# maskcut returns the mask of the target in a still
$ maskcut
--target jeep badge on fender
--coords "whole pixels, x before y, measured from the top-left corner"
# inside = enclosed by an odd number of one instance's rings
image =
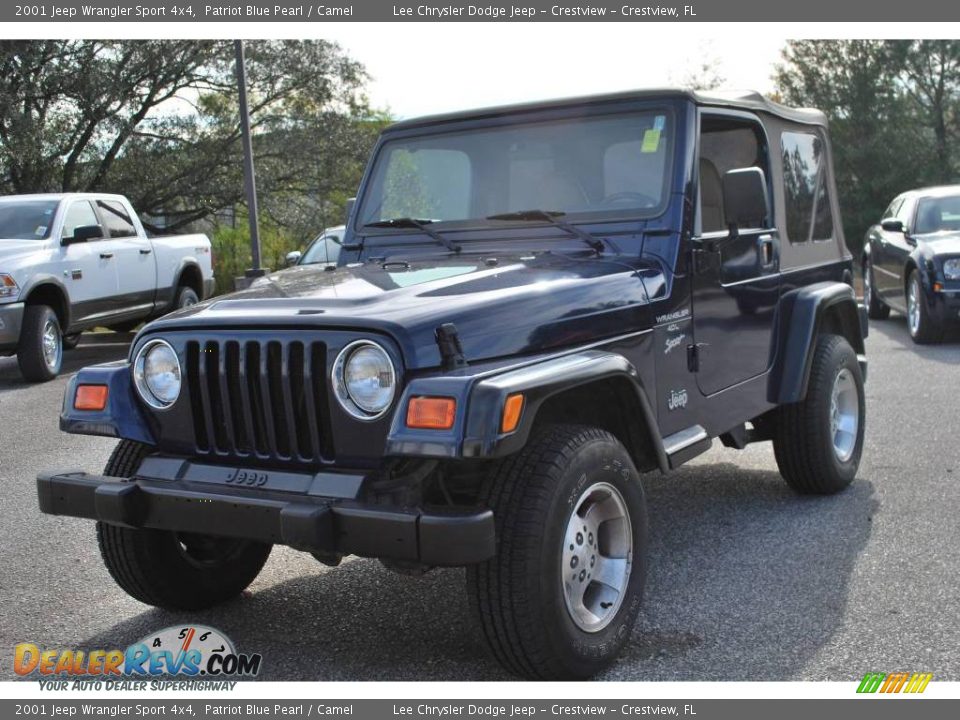
[[[825,117],[818,111],[786,108],[755,94],[728,96],[656,90],[539,103],[399,122],[382,132],[350,212],[335,269],[303,263],[258,279],[248,289],[151,322],[136,337],[127,363],[85,367],[68,384],[60,428],[121,439],[102,474],[48,472],[37,478],[41,510],[95,520],[104,562],[119,586],[141,602],[174,610],[203,609],[237,596],[260,573],[273,544],[286,544],[335,565],[348,553],[377,559],[407,574],[439,566],[465,566],[475,617],[495,658],[516,675],[548,679],[587,678],[609,666],[626,646],[641,608],[647,565],[647,511],[642,474],[670,471],[707,450],[716,438],[730,448],[771,441],[783,479],[798,493],[828,494],[843,490],[856,476],[863,446],[866,315],[851,287],[852,259],[844,244]]]

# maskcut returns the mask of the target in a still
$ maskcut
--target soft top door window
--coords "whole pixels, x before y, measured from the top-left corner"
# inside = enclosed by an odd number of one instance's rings
[[[784,132],[781,137],[787,236],[792,243],[800,243],[812,240],[828,240],[833,238],[833,218],[827,184],[825,145],[820,135],[814,132]]]

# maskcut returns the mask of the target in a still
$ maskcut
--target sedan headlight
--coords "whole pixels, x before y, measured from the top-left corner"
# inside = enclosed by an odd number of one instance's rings
[[[19,294],[20,290],[14,278],[8,274],[0,273],[0,301],[3,301],[17,298]]]
[[[960,280],[960,258],[952,258],[946,260],[943,265],[943,268],[945,279],[952,280]]]
[[[157,409],[164,409],[171,406],[179,396],[182,384],[180,363],[177,354],[165,340],[155,339],[147,342],[139,350],[134,361],[134,381],[139,394],[146,403]]]
[[[393,363],[385,350],[379,345],[371,341],[364,340],[351,343],[340,352],[334,364],[332,378],[335,393],[341,406],[354,417],[364,420],[373,420],[383,415],[391,405],[396,392],[397,378]]]

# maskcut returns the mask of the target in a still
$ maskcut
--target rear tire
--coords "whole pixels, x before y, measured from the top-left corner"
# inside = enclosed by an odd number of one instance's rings
[[[890,314],[890,308],[881,302],[874,289],[875,287],[872,264],[868,257],[863,259],[863,272],[864,304],[867,308],[869,319],[882,320],[888,318]]]
[[[27,305],[24,314],[17,354],[19,368],[23,377],[30,382],[44,382],[54,379],[59,373],[62,365],[63,341],[59,320],[53,310],[48,305]]]
[[[180,286],[177,290],[174,301],[173,310],[179,310],[196,304],[199,302],[199,298],[197,294],[192,288],[185,286]]]
[[[908,329],[912,340],[919,344],[927,344],[939,342],[942,338],[942,328],[930,314],[923,291],[918,269],[913,269],[907,281],[906,292]]]
[[[474,612],[491,653],[507,670],[522,676],[541,679],[584,679],[610,666],[628,641],[641,604],[646,572],[646,505],[642,483],[628,453],[614,436],[596,428],[558,424],[533,435],[523,450],[499,463],[484,485],[483,498],[495,514],[498,544],[495,558],[467,569],[468,587]]]
[[[171,610],[198,610],[208,608],[236,597],[256,578],[270,554],[271,545],[237,539],[151,529],[130,529],[97,522],[97,536],[102,558],[112,577],[127,594],[143,603]],[[106,476],[129,477],[135,473],[143,460],[151,451],[150,446],[123,439],[115,449],[103,471]]]
[[[846,488],[855,478],[862,453],[865,421],[864,387],[856,354],[845,338],[830,334],[818,337],[806,397],[798,403],[782,406],[779,410],[773,444],[776,460],[782,476],[795,491],[804,494],[833,494]]]
[[[81,340],[81,333],[76,333],[64,336],[62,340],[62,345],[65,350],[72,350],[76,348],[79,344]]]

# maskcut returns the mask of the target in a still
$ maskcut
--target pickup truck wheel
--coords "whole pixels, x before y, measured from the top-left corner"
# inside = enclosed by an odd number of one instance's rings
[[[270,544],[190,533],[180,533],[151,529],[130,529],[97,522],[97,534],[101,555],[108,570],[119,586],[133,598],[147,604],[171,610],[197,610],[207,608],[229,600],[240,594],[258,575],[272,550]],[[135,473],[143,459],[151,452],[150,446],[123,439],[111,455],[104,472],[108,476],[129,477]]]
[[[831,334],[819,336],[814,353],[807,393],[804,400],[780,408],[774,440],[775,457],[782,476],[793,489],[803,494],[830,494],[838,492],[848,486],[856,475],[863,447],[865,413],[864,390],[860,368],[854,351],[845,338]]]
[[[21,373],[26,380],[32,382],[43,382],[51,380],[59,374],[62,363],[63,349],[62,336],[59,321],[53,310],[45,305],[28,305],[25,310],[18,349],[18,363]]]
[[[192,288],[185,286],[180,286],[177,291],[173,307],[177,310],[197,304],[199,302],[199,298],[197,294]]]
[[[486,481],[482,496],[495,515],[498,544],[495,558],[468,568],[468,587],[473,609],[492,654],[506,669],[523,676],[542,679],[581,679],[590,677],[610,665],[628,641],[641,604],[646,572],[646,503],[640,478],[628,453],[615,437],[600,429],[570,425],[549,426],[531,438],[523,450],[500,463]]]
[[[909,333],[914,342],[921,344],[935,343],[940,341],[942,337],[942,329],[931,315],[927,306],[920,280],[919,271],[915,269],[910,274],[907,282],[906,291],[907,316]]]
[[[79,344],[81,339],[81,333],[76,333],[72,334],[63,336],[62,341],[63,348],[66,350],[72,350],[76,348]]]
[[[863,296],[864,304],[867,308],[869,318],[879,320],[886,319],[890,314],[890,308],[882,303],[874,290],[875,285],[874,281],[872,265],[868,257],[863,260]]]

